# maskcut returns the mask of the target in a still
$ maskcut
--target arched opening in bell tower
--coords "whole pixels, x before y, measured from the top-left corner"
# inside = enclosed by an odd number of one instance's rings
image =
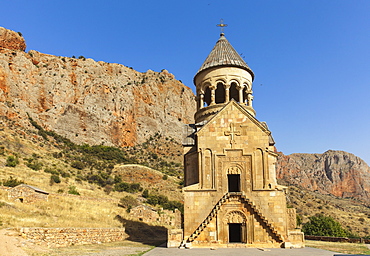
[[[239,92],[237,88],[237,84],[236,82],[232,82],[230,88],[230,99],[234,99],[235,101],[239,103],[240,102],[239,97]]]
[[[222,82],[218,82],[217,85],[217,87],[215,93],[215,102],[216,104],[220,104],[225,102],[225,93],[224,84]]]
[[[204,107],[209,106],[211,103],[211,91],[208,85],[205,89],[204,97],[204,101],[205,105]]]

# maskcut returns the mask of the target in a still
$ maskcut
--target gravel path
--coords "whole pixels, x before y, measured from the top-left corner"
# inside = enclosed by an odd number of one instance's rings
[[[107,249],[103,251],[95,253],[91,253],[80,255],[83,256],[117,256],[132,255],[140,253],[148,250],[150,248],[146,247],[121,247],[117,248],[113,248]]]
[[[156,247],[156,248],[144,254],[144,256],[186,256],[225,256],[257,256],[261,255],[268,256],[332,256],[335,254],[339,254],[334,252],[313,248],[308,247],[300,249],[279,249],[281,248],[269,249],[245,248],[221,248],[213,250],[206,248],[202,248],[182,249],[172,248]]]

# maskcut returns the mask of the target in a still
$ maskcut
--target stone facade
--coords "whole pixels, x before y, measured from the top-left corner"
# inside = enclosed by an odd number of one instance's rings
[[[40,189],[29,185],[23,184],[22,184],[8,190],[8,196],[9,200],[13,200],[13,201],[17,200],[24,203],[33,203],[37,201],[47,201],[49,193],[44,191]]]
[[[183,246],[205,247],[211,246],[228,247],[281,247],[285,246],[294,247],[304,247],[303,233],[296,229],[295,210],[286,208],[286,187],[277,184],[275,167],[277,160],[273,139],[266,123],[258,121],[255,117],[255,111],[252,106],[252,82],[255,75],[222,34],[216,45],[194,78],[197,91],[198,104],[195,119],[196,124],[187,126],[185,137],[184,150],[185,165],[184,210],[184,235]]]

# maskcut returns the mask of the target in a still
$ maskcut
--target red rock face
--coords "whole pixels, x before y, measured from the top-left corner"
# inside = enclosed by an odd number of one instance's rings
[[[2,27],[0,27],[0,49],[3,48],[11,50],[20,51],[25,51],[26,47],[26,44],[24,38],[19,33],[9,30],[6,29]]]
[[[281,153],[278,160],[277,171],[277,178],[283,181],[283,183],[305,188],[313,191],[317,191],[324,194],[331,194],[339,197],[348,198],[353,198],[361,200],[366,203],[370,203],[370,168],[363,160],[356,156],[347,152],[330,150],[322,154],[299,154],[297,153],[286,156]]]
[[[97,62],[91,59],[78,59],[54,56],[40,53],[32,50],[27,53],[3,48],[0,52],[0,115],[6,116],[20,126],[32,128],[28,119],[28,115],[47,130],[52,130],[78,144],[86,143],[92,145],[131,146],[141,143],[158,132],[163,136],[172,138],[180,143],[183,124],[188,123],[193,123],[193,115],[196,110],[195,97],[191,89],[185,86],[166,71],[156,72],[149,70],[143,74],[122,65]]]

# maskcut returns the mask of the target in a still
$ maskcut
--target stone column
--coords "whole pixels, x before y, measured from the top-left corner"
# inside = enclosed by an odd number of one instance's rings
[[[199,106],[199,110],[200,109],[204,107],[204,94],[202,93],[201,92],[198,99],[199,103],[198,101]]]
[[[215,103],[215,96],[216,86],[213,85],[208,88],[211,90],[211,101],[210,105],[214,105]]]
[[[242,85],[238,86],[237,88],[239,92],[239,103],[243,103],[244,101],[243,96],[243,92],[244,86]]]
[[[247,96],[247,106],[252,107],[252,105],[253,97],[251,93],[248,93]]]
[[[225,92],[225,101],[223,102],[228,103],[230,99],[230,97],[229,95],[231,94],[229,92],[230,86],[229,84],[225,84],[224,86]]]

